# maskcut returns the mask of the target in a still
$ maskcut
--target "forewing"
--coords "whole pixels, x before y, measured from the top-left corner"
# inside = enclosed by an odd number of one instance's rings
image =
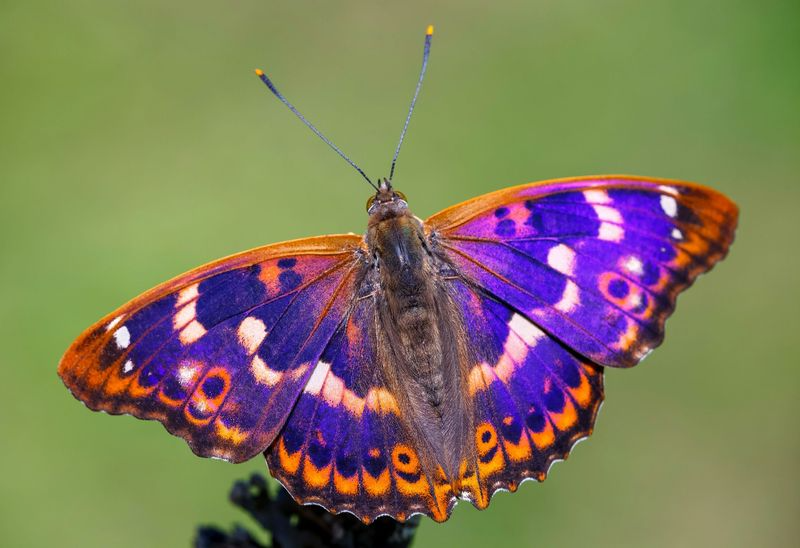
[[[240,462],[262,451],[275,438],[334,331],[352,304],[357,263],[356,253],[363,240],[353,234],[299,240],[255,249],[200,267],[148,291],[91,326],[70,346],[59,364],[59,374],[73,394],[91,409],[161,421],[170,433],[184,438],[196,454]]]
[[[525,185],[488,194],[439,212],[426,221],[426,228],[461,274],[491,296],[510,305],[523,316],[577,352],[600,364],[625,367],[634,365],[663,340],[665,319],[672,313],[678,293],[687,288],[695,278],[724,257],[734,237],[738,210],[728,198],[711,189],[685,182],[618,176],[602,176]]]
[[[376,311],[373,298],[366,296],[359,300],[353,311],[337,330],[318,362],[310,379],[279,436],[265,454],[271,474],[282,483],[298,502],[320,504],[334,513],[348,511],[368,523],[382,514],[402,521],[414,513],[423,513],[438,521],[446,520],[453,503],[452,490],[440,467],[433,463],[401,411],[401,405],[376,361]]]
[[[461,280],[453,279],[450,286],[460,306],[466,329],[471,334],[470,345],[474,362],[468,376],[468,390],[474,409],[474,461],[463,463],[459,473],[460,495],[470,500],[477,508],[486,508],[494,492],[501,488],[514,491],[525,478],[543,481],[552,462],[566,459],[575,442],[591,435],[596,416],[603,398],[603,368],[581,357],[541,330],[511,307]]]

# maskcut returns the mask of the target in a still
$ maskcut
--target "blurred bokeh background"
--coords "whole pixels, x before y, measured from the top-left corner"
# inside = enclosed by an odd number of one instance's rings
[[[198,458],[157,424],[91,413],[71,397],[55,373],[58,358],[75,336],[102,315],[155,284],[208,260],[262,244],[303,236],[364,230],[367,188],[358,175],[303,127],[257,80],[251,69],[262,66],[291,100],[373,177],[385,176],[419,68],[424,27],[436,23],[431,65],[394,181],[422,217],[469,197],[513,184],[554,177],[617,172],[686,179],[710,184],[738,201],[742,211],[738,236],[729,258],[682,297],[663,346],[635,370],[607,372],[607,398],[594,434],[542,484],[525,483],[515,495],[500,494],[484,513],[462,503],[447,523],[423,522],[415,546],[791,546],[800,535],[800,458],[798,337],[800,205],[800,5],[795,1],[710,0],[353,2],[25,1],[0,2],[0,543],[6,546],[187,546],[198,523],[230,524],[243,518],[224,500],[232,480],[266,468],[260,458],[239,466]]]

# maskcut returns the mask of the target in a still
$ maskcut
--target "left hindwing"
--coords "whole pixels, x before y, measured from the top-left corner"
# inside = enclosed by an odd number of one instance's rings
[[[621,176],[597,176],[524,185],[484,195],[445,210],[427,219],[425,228],[464,277],[486,294],[506,304],[570,348],[600,364],[623,367],[633,366],[663,340],[664,322],[673,311],[678,294],[725,256],[734,236],[739,211],[729,199],[712,189],[684,182]]]

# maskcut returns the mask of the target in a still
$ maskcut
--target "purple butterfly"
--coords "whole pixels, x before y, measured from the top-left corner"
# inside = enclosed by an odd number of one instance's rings
[[[392,188],[391,180],[400,145],[395,152],[390,177],[377,185],[289,104],[262,71],[256,71],[270,90],[373,185],[366,235],[324,236],[265,246],[204,265],[146,292],[90,327],[67,350],[58,371],[71,392],[92,409],[158,420],[173,434],[183,437],[197,455],[241,462],[263,452],[272,473],[299,502],[321,504],[333,512],[348,511],[368,522],[383,514],[402,520],[417,512],[445,521],[459,498],[485,509],[497,489],[515,490],[524,479],[543,480],[553,461],[566,458],[575,442],[590,435],[603,394],[603,367],[632,367],[663,340],[665,319],[673,312],[677,295],[724,256],[732,242],[738,214],[735,204],[714,190],[685,182],[626,176],[584,177],[524,185],[494,192],[446,209],[423,222],[411,213],[405,196]],[[400,139],[402,143],[425,72],[433,29],[428,27],[420,79]]]

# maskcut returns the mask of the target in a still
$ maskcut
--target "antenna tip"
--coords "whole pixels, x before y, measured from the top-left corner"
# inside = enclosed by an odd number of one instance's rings
[[[259,77],[261,77],[265,74],[264,73],[260,68],[259,70],[258,68],[254,70],[255,74]]]
[[[432,36],[434,32],[434,26],[429,24],[426,30],[426,36]]]

